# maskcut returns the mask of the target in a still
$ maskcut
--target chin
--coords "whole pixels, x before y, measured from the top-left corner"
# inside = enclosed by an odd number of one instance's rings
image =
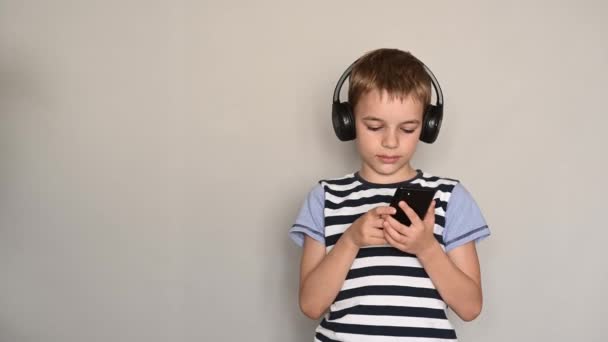
[[[389,176],[394,174],[398,172],[403,169],[405,165],[398,166],[392,165],[380,165],[373,168],[373,170],[379,174],[386,176]]]

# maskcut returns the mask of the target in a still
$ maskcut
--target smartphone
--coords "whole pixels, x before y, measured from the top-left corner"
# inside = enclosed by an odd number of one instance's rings
[[[405,201],[417,214],[422,219],[423,219],[434,197],[436,190],[432,189],[409,188],[403,187],[399,187],[396,191],[391,201],[390,206],[396,208],[397,212],[392,216],[403,225],[410,226],[411,222],[403,210],[399,207],[398,203],[401,201]]]

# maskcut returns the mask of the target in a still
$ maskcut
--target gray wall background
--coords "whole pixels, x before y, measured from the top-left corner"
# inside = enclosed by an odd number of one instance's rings
[[[608,337],[604,324],[608,313],[605,212],[608,114],[603,104],[608,78],[608,4],[603,1],[317,1],[299,2],[277,1],[48,1],[0,0],[0,341],[311,341],[314,324],[299,313],[297,302],[299,251],[286,234],[308,190],[321,178],[343,175],[359,166],[353,145],[337,141],[330,126],[330,95],[342,69],[364,52],[381,46],[410,50],[428,64],[440,80],[446,96],[445,122],[437,144],[419,148],[414,165],[438,175],[460,178],[478,200],[494,235],[479,245],[485,298],[483,315],[472,323],[456,323],[461,341],[605,341]]]

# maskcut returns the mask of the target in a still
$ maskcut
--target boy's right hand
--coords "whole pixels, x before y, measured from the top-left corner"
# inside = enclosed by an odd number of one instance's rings
[[[396,209],[389,206],[380,206],[370,210],[353,222],[353,224],[348,228],[344,234],[344,236],[352,242],[356,246],[360,248],[365,246],[376,245],[383,245],[388,243],[385,238],[383,230],[384,216],[387,215],[392,215],[396,213]]]

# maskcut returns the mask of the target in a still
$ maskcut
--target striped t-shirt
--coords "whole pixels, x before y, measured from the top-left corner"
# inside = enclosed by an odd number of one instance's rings
[[[389,245],[362,247],[356,257],[338,295],[316,329],[315,341],[456,341],[456,334],[446,315],[447,307],[416,256],[401,251]],[[428,188],[435,188],[435,237],[445,251],[471,241],[478,241],[488,236],[490,231],[477,205],[470,195],[458,181],[452,179],[436,177],[418,170],[416,177],[403,182],[391,184],[379,184],[368,182],[355,173],[338,178],[319,181],[319,187],[312,190],[290,232],[294,241],[301,245],[305,234],[325,244],[327,253],[331,250],[346,229],[360,216],[376,206],[388,205],[396,189],[400,186]],[[319,192],[322,196],[322,207],[318,203]]]

